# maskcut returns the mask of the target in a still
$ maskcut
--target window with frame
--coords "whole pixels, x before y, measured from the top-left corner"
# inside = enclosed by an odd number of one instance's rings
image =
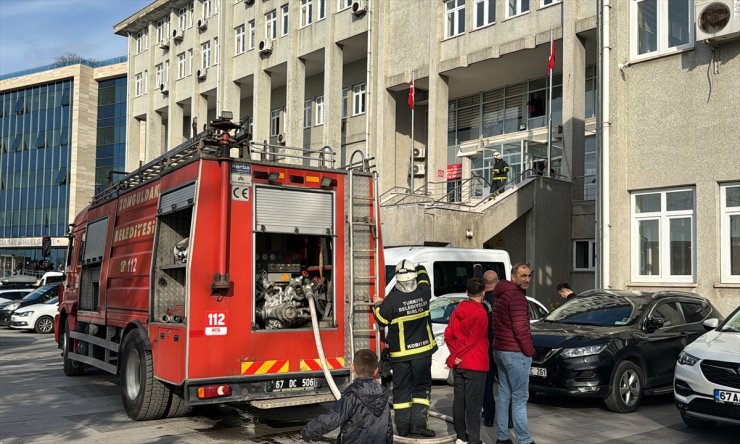
[[[596,248],[595,240],[591,239],[585,240],[573,240],[573,271],[590,271],[595,270],[596,254]]]
[[[312,103],[311,99],[308,99],[304,101],[304,129],[310,128],[311,124],[311,113]]]
[[[541,7],[545,7],[553,4],[560,3],[563,1],[561,0],[541,0]]]
[[[366,98],[366,87],[365,83],[361,83],[353,86],[352,88],[353,94],[352,100],[353,104],[353,111],[352,115],[355,116],[365,113],[366,106],[365,102]]]
[[[585,201],[591,201],[595,200],[597,192],[597,164],[596,139],[593,135],[584,139],[583,186],[583,195],[582,199]]]
[[[506,17],[509,18],[523,14],[529,11],[530,5],[529,6],[530,0],[508,0]]]
[[[474,17],[475,29],[481,28],[489,25],[495,23],[495,0],[475,0],[474,11]]]
[[[212,64],[216,65],[219,63],[220,59],[220,43],[218,37],[214,37],[213,42],[214,40],[214,63]]]
[[[632,59],[639,59],[655,55],[675,53],[681,50],[694,47],[693,0],[673,0],[669,1],[649,0],[635,0],[630,3],[631,44],[630,46]]]
[[[148,39],[148,29],[146,28],[137,33],[136,40],[137,50],[137,54],[141,53],[147,49]]]
[[[254,20],[252,20],[248,22],[249,37],[248,44],[248,49],[253,50],[255,45],[256,31],[256,24]]]
[[[169,17],[167,17],[158,21],[156,25],[157,39],[157,43],[166,42],[169,38]]]
[[[211,0],[203,0],[202,7],[203,5],[203,16],[201,16],[205,19],[209,18],[211,15]]]
[[[325,19],[326,15],[326,0],[317,0],[318,4],[317,11],[317,21],[319,21]]]
[[[182,30],[186,29],[187,25],[188,11],[189,7],[183,7],[178,10],[178,26],[180,30]]]
[[[271,110],[270,123],[270,136],[274,137],[278,135],[280,126],[280,116],[281,108]]]
[[[342,91],[342,119],[347,119],[348,115],[349,101],[349,88],[345,87],[344,87]]]
[[[192,75],[193,64],[194,60],[194,52],[192,48],[188,50],[188,57],[187,72],[187,76]]]
[[[337,11],[341,11],[351,7],[353,3],[353,0],[338,0],[337,5]]]
[[[209,67],[211,63],[210,52],[210,41],[207,41],[201,45],[201,68],[207,68]]]
[[[273,40],[277,39],[277,13],[275,9],[265,14],[265,35],[266,39]]]
[[[660,281],[693,282],[695,271],[695,205],[694,188],[633,192],[631,199],[632,212],[632,281]]]
[[[310,25],[313,21],[313,0],[301,0],[301,27],[305,27]]]
[[[135,96],[137,97],[142,95],[143,93],[143,75],[142,73],[139,73],[135,74]]]
[[[148,89],[148,70],[144,70],[143,73],[143,90],[142,94],[146,94]]]
[[[185,52],[178,54],[177,59],[178,57],[178,80],[184,78],[186,75],[186,56]]]
[[[461,34],[465,32],[465,0],[447,0],[445,3],[445,14],[446,18],[445,23],[445,38],[453,37]]]
[[[194,5],[195,1],[194,0],[190,3],[189,7],[188,18],[188,27],[191,28],[193,27],[194,19]]]
[[[686,323],[694,323],[703,321],[711,312],[711,308],[706,304],[699,302],[690,302],[685,300],[681,300],[680,304]]]
[[[245,25],[241,25],[235,28],[235,55],[243,54],[245,50]]]
[[[163,72],[164,79],[164,83],[167,83],[169,80],[170,71],[170,67],[169,60],[165,60],[164,65],[164,74]]]
[[[315,100],[316,104],[316,120],[315,124],[318,126],[324,124],[324,99],[323,95],[321,96],[317,96]]]
[[[720,228],[721,232],[720,239],[721,245],[720,250],[721,256],[721,279],[723,283],[740,283],[740,182],[736,183],[725,184],[720,186],[721,215]]]
[[[155,76],[156,82],[155,86],[158,87],[162,84],[164,83],[163,74],[164,70],[163,68],[163,64],[157,64],[155,67]]]
[[[281,6],[281,36],[287,36],[289,29],[289,6],[290,5],[286,4]]]

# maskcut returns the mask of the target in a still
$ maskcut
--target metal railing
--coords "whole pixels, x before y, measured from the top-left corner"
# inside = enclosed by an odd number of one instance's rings
[[[325,146],[320,149],[313,149],[309,148],[270,144],[266,141],[262,142],[251,142],[249,145],[249,151],[248,158],[252,160],[279,162],[285,159],[293,159],[307,162],[313,166],[326,167],[333,169],[336,161],[335,157],[335,153],[331,147]]]
[[[84,59],[77,59],[45,65],[37,67],[13,72],[0,75],[0,80],[6,80],[12,78],[20,77],[41,72],[57,69],[62,67],[80,64],[86,66],[94,68],[106,66],[125,62],[128,60],[127,56],[122,56],[114,58],[99,61]]]

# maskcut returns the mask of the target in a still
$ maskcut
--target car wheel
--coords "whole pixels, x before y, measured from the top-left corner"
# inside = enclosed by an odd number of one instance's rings
[[[146,349],[143,334],[137,329],[133,329],[124,339],[122,348],[121,373],[121,385],[124,408],[129,417],[134,420],[145,420],[160,419],[166,414],[170,392],[165,385],[153,376],[153,361],[151,351]]]
[[[74,342],[70,337],[70,330],[69,321],[66,319],[64,328],[62,349],[63,359],[63,365],[64,373],[68,376],[81,376],[84,372],[84,368],[82,363],[71,359],[68,357],[68,353],[74,352]]]
[[[34,326],[34,330],[38,333],[44,334],[53,333],[53,319],[48,316],[41,316],[36,322]]]
[[[685,424],[689,427],[703,429],[711,428],[716,426],[717,422],[709,420],[703,420],[687,416],[685,411],[681,410],[680,413],[682,419]]]
[[[644,378],[642,368],[631,361],[622,361],[617,365],[612,377],[609,394],[605,399],[606,407],[613,412],[624,413],[629,413],[634,411],[639,407],[643,394],[642,390]]]

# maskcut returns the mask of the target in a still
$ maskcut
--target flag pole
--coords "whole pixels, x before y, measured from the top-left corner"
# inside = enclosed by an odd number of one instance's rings
[[[549,59],[548,63],[549,85],[548,113],[547,150],[547,164],[545,170],[543,173],[546,177],[550,177],[550,171],[552,170],[551,157],[552,131],[552,97],[553,75],[553,64]],[[550,28],[550,58],[553,58],[554,44],[552,28]]]
[[[414,106],[411,106],[411,141],[410,160],[409,173],[410,193],[415,193],[414,172],[414,138],[415,106],[414,102]],[[415,87],[414,83],[415,79],[415,70],[412,70],[412,75],[411,88],[414,89],[414,96],[415,94]],[[413,98],[415,102],[415,97],[415,95]]]

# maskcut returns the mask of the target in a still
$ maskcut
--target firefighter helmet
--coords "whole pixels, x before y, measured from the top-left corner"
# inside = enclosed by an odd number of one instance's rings
[[[417,276],[416,270],[414,264],[410,261],[405,259],[398,263],[395,270],[396,272],[396,278],[398,282],[404,282],[414,280]]]
[[[501,157],[501,155],[498,151],[494,151],[493,154],[493,158],[498,159],[502,158]]]

